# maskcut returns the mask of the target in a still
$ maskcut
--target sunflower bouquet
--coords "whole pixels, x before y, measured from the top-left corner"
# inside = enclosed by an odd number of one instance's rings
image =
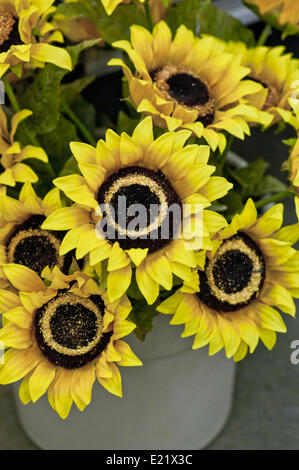
[[[123,1],[119,0],[0,0],[0,71],[3,101],[0,110],[0,309],[2,320],[0,335],[3,354],[0,366],[0,385],[20,381],[19,396],[23,403],[35,402],[47,392],[50,405],[62,419],[67,417],[74,402],[81,412],[90,402],[95,381],[113,395],[122,396],[120,366],[143,366],[129,345],[132,334],[143,341],[151,332],[156,315],[171,314],[170,325],[183,325],[182,338],[192,336],[194,350],[208,346],[207,354],[213,355],[224,349],[227,358],[239,362],[262,342],[269,350],[275,346],[277,333],[285,332],[284,314],[295,316],[294,298],[299,298],[299,254],[294,247],[299,238],[299,222],[285,226],[282,199],[290,199],[299,218],[299,61],[281,45],[265,46],[270,25],[281,29],[283,37],[299,33],[299,4],[290,0],[243,0],[266,24],[260,37],[208,0],[183,0],[177,3],[166,0]],[[261,158],[236,166],[231,148],[237,140],[250,140],[251,132],[279,133],[286,128],[292,137],[283,141],[290,157],[282,164],[289,181],[283,182],[266,171],[267,163]]]

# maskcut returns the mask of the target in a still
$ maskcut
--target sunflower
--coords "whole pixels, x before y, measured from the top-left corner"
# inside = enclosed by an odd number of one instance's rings
[[[90,403],[93,385],[96,379],[108,392],[122,397],[121,375],[116,363],[121,366],[138,366],[142,364],[132,351],[128,344],[121,339],[133,331],[136,325],[127,319],[131,309],[130,303],[126,297],[122,297],[116,302],[110,304],[105,291],[101,292],[96,281],[81,272],[77,272],[70,276],[63,275],[57,266],[52,270],[46,268],[44,274],[48,284],[48,288],[35,272],[23,266],[10,264],[4,266],[5,274],[18,292],[18,295],[4,290],[0,290],[0,307],[6,324],[0,331],[0,339],[6,348],[4,365],[0,367],[0,385],[9,384],[23,379],[19,391],[20,398],[23,403],[35,402],[48,391],[48,397],[51,407],[64,419],[68,417],[73,401],[81,411]]]
[[[64,41],[62,35],[59,31],[54,31],[54,27],[51,23],[47,22],[46,17],[54,0],[0,0],[0,77],[10,68],[20,76],[22,72],[22,64],[33,66],[43,66],[44,63],[49,62],[68,70],[72,70],[72,64],[71,59],[67,51],[61,48],[48,44],[53,41],[60,42]]]
[[[54,26],[56,28],[62,32],[64,36],[73,42],[80,42],[85,40],[100,39],[101,37],[99,32],[94,23],[89,19],[81,16],[69,18],[64,15],[58,13],[54,15],[52,23]],[[65,0],[65,3],[76,3],[81,0]]]
[[[32,114],[32,112],[28,110],[23,110],[14,114],[11,120],[10,131],[8,131],[8,127],[7,118],[2,108],[0,106],[0,185],[14,186],[18,182],[24,183],[25,182],[37,182],[38,178],[34,171],[27,165],[22,162],[25,160],[31,158],[37,159],[47,163],[48,161],[48,157],[42,148],[29,145],[22,148],[19,142],[14,140],[14,136],[21,121],[22,121]]]
[[[198,279],[191,285],[187,285],[158,306],[158,311],[167,314],[174,314],[170,324],[186,324],[182,337],[195,335],[193,350],[209,344],[209,354],[213,355],[224,347],[228,358],[234,357],[235,361],[243,359],[249,350],[253,353],[260,339],[268,349],[272,349],[276,342],[276,332],[285,332],[286,328],[283,319],[274,307],[278,307],[284,313],[295,316],[296,308],[292,297],[299,298],[299,283],[298,252],[291,247],[299,238],[299,223],[280,229],[283,221],[283,204],[275,205],[258,219],[254,202],[249,199],[242,213],[234,216],[232,222],[215,237],[213,250],[208,252],[206,261],[202,259],[202,263],[196,275]]]
[[[257,10],[258,13],[262,16],[270,14],[276,19],[281,26],[288,24],[292,25],[299,28],[299,11],[298,4],[296,0],[243,0],[245,4],[254,6]]]
[[[295,139],[290,139],[291,145],[291,150],[290,155],[288,161],[283,163],[282,168],[289,171],[289,179],[292,184],[292,188],[291,188],[294,192],[295,197],[294,197],[296,212],[299,221],[299,99],[294,97],[298,94],[298,89],[294,95],[295,96],[288,99],[291,111],[287,110],[279,109],[279,113],[284,121],[289,124],[295,129],[296,135]]]
[[[154,141],[152,119],[148,117],[139,123],[131,137],[125,133],[119,136],[111,130],[107,131],[106,140],[99,140],[97,148],[81,143],[71,143],[71,149],[83,176],[73,175],[59,178],[53,181],[75,204],[61,209],[50,215],[41,227],[47,230],[68,230],[60,249],[61,256],[75,248],[77,260],[89,254],[91,267],[105,261],[108,273],[107,286],[109,300],[114,301],[126,292],[132,279],[132,262],[139,288],[150,305],[158,298],[160,285],[168,291],[173,286],[173,273],[181,279],[190,279],[191,268],[196,266],[194,250],[210,247],[210,235],[227,224],[225,219],[214,211],[206,210],[214,200],[226,194],[232,185],[221,177],[210,177],[216,168],[208,164],[209,146],[183,145],[192,133],[186,130],[165,133]],[[143,219],[137,228],[129,210],[145,211]],[[191,223],[182,223],[182,216]],[[194,226],[200,226],[197,234]]]
[[[242,58],[242,64],[250,69],[249,78],[254,81],[262,85],[263,89],[259,92],[246,97],[250,104],[262,110],[267,111],[269,119],[263,123],[267,125],[271,123],[271,118],[270,114],[274,116],[272,123],[273,124],[281,120],[281,110],[290,110],[289,100],[290,96],[298,91],[299,87],[299,62],[288,53],[284,53],[285,49],[283,46],[271,47],[262,46],[251,48],[247,48],[245,44],[240,42],[239,43],[229,42],[226,49],[229,53],[240,54]]]
[[[72,263],[72,255],[60,256],[59,251],[63,236],[62,232],[46,231],[41,229],[41,225],[48,215],[60,208],[61,204],[59,191],[56,187],[48,193],[42,201],[36,194],[30,183],[25,183],[22,188],[19,196],[19,200],[7,196],[5,190],[0,193],[0,281],[2,286],[9,284],[2,266],[7,263],[20,264],[32,269],[39,274],[41,273],[46,266],[54,267],[57,264],[63,272],[67,274]]]
[[[149,0],[148,3],[152,18],[154,22],[158,22],[160,20],[165,16],[166,12],[166,8],[165,3],[168,3],[161,0]],[[120,4],[126,4],[131,3],[131,0],[101,0],[105,10],[108,15],[110,16]],[[138,0],[140,6],[148,0]],[[172,0],[169,0],[168,5],[172,4]]]
[[[253,107],[246,104],[244,97],[258,92],[263,88],[260,84],[244,79],[250,70],[240,64],[240,56],[224,53],[225,44],[210,35],[199,39],[183,25],[179,27],[173,40],[170,28],[162,21],[155,26],[152,34],[143,27],[134,25],[131,28],[131,43],[127,41],[113,42],[113,46],[124,50],[128,55],[136,71],[135,76],[121,59],[112,59],[108,64],[122,66],[129,85],[130,97],[138,111],[152,116],[155,124],[170,131],[182,128],[190,129],[198,137],[204,137],[214,151],[218,146],[223,151],[226,145],[225,131],[241,139],[250,132],[247,121],[260,122],[260,112]]]

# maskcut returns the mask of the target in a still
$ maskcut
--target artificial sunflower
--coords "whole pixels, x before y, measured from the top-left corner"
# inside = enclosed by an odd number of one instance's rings
[[[49,9],[55,0],[0,0],[0,77],[10,68],[20,77],[22,73],[22,65],[31,66],[43,66],[47,61],[65,69],[72,70],[72,65],[71,58],[65,49],[51,45],[50,42],[63,42],[62,32],[54,31],[54,26],[46,19]]]
[[[64,36],[73,42],[80,42],[86,40],[99,39],[101,38],[100,34],[95,25],[90,19],[81,16],[76,18],[69,18],[62,14],[58,13],[54,15],[52,23],[54,26],[56,28],[62,32]],[[81,0],[65,0],[65,3],[76,3]]]
[[[242,213],[234,216],[231,224],[218,233],[214,241],[214,249],[207,254],[206,262],[202,257],[201,267],[198,271],[197,284],[187,285],[158,306],[158,311],[167,314],[174,314],[170,324],[186,324],[182,337],[195,335],[193,350],[209,344],[209,354],[213,355],[224,347],[228,358],[234,357],[236,361],[243,359],[249,350],[253,353],[260,339],[268,349],[272,349],[276,342],[276,332],[285,332],[286,328],[281,315],[272,307],[277,307],[285,313],[294,316],[296,310],[293,298],[299,298],[299,281],[298,252],[291,246],[299,240],[299,223],[280,229],[283,221],[283,204],[274,205],[259,219],[252,199],[248,201]]]
[[[282,26],[288,24],[295,26],[297,28],[299,28],[299,13],[298,2],[295,0],[243,0],[245,4],[255,7],[255,11],[262,16],[271,14],[278,22],[278,24]]]
[[[251,70],[241,65],[239,56],[224,53],[225,45],[210,35],[199,39],[183,25],[179,27],[173,40],[171,31],[165,22],[161,21],[154,28],[152,34],[143,27],[135,25],[131,26],[131,43],[127,41],[120,41],[113,43],[114,47],[122,49],[127,53],[136,71],[134,75],[122,59],[112,59],[108,64],[122,66],[128,82],[131,98],[138,111],[152,116],[155,124],[171,131],[181,128],[189,129],[198,137],[204,137],[214,151],[218,146],[222,152],[227,144],[223,130],[241,139],[250,132],[248,122],[260,122],[260,112],[255,108],[246,104],[244,98],[263,89],[260,84],[244,79]]]
[[[289,99],[292,94],[298,93],[299,85],[299,65],[298,60],[293,58],[290,53],[284,53],[285,49],[283,46],[271,47],[262,46],[250,48],[247,48],[245,44],[240,42],[231,42],[226,45],[226,50],[231,53],[238,54],[242,57],[242,64],[250,69],[250,73],[248,78],[262,85],[263,89],[255,94],[248,95],[246,98],[249,103],[261,110],[267,111],[268,115],[264,112],[265,120],[264,125],[273,124],[282,119],[280,110],[290,110]],[[271,123],[271,115],[274,117]]]
[[[191,268],[197,266],[194,250],[205,249],[210,246],[210,235],[227,224],[225,219],[214,211],[205,210],[215,200],[226,194],[232,185],[224,178],[211,176],[216,168],[207,164],[210,150],[208,146],[184,145],[192,133],[187,130],[165,133],[154,141],[152,119],[148,117],[139,123],[131,137],[124,132],[119,136],[111,130],[106,131],[106,140],[99,140],[97,148],[81,143],[71,143],[71,149],[83,176],[75,175],[58,178],[53,183],[76,204],[61,209],[50,215],[41,227],[47,230],[69,230],[60,248],[61,256],[76,247],[76,258],[80,259],[90,253],[90,263],[92,267],[105,260],[108,272],[107,285],[108,297],[112,302],[124,294],[130,285],[132,277],[132,262],[135,269],[136,280],[140,290],[150,305],[158,298],[160,285],[167,290],[172,288],[174,275],[186,280],[191,277]],[[142,220],[136,224],[135,211],[144,210]],[[182,214],[191,224],[182,224]],[[196,234],[195,225],[200,226]],[[105,234],[102,229],[105,222]]]
[[[24,183],[25,182],[37,182],[38,178],[32,168],[23,163],[24,160],[34,158],[46,163],[48,162],[48,158],[45,152],[42,148],[29,145],[22,148],[19,142],[14,140],[14,137],[19,124],[25,119],[33,113],[29,110],[23,110],[14,114],[11,120],[10,131],[8,129],[7,118],[2,108],[0,106],[0,185],[14,186],[18,182]]]
[[[9,285],[2,266],[7,263],[20,264],[32,269],[40,275],[46,266],[54,267],[57,264],[64,273],[68,273],[70,267],[72,263],[72,255],[60,256],[58,252],[64,235],[60,232],[42,230],[41,226],[47,216],[61,207],[59,191],[56,187],[48,193],[42,201],[36,194],[30,183],[26,183],[20,191],[19,200],[7,196],[5,191],[1,190],[0,199],[0,279],[1,285]]]
[[[169,2],[163,2],[163,0],[138,0],[141,5],[148,1],[149,8],[154,22],[158,22],[160,20],[165,16],[166,12],[166,8],[165,4],[170,5],[172,2],[172,0],[169,0]],[[120,4],[126,4],[131,3],[131,0],[102,0],[102,3],[107,14],[111,15]]]
[[[43,274],[48,283],[48,288],[35,272],[23,266],[11,264],[3,266],[5,273],[11,283],[19,293],[15,294],[6,290],[0,290],[0,309],[6,324],[0,331],[0,339],[6,348],[4,365],[0,367],[0,384],[9,384],[23,379],[19,391],[20,398],[23,403],[35,402],[48,391],[48,397],[51,407],[64,419],[68,417],[73,401],[81,411],[90,403],[93,385],[96,378],[103,387],[113,394],[122,397],[121,375],[116,363],[121,366],[138,366],[142,364],[122,338],[130,333],[135,328],[135,324],[127,320],[131,307],[127,298],[123,297],[113,304],[108,301],[107,294],[99,290],[99,285],[85,274],[77,272],[70,276],[63,275],[57,266],[51,271],[47,268]]]
[[[291,150],[290,155],[288,161],[284,162],[282,168],[287,170],[289,173],[289,179],[292,184],[292,188],[291,188],[294,192],[294,197],[296,212],[299,221],[299,102],[298,98],[292,97],[294,98],[289,98],[289,102],[291,111],[285,110],[280,109],[279,111],[284,121],[288,123],[295,129],[296,135],[295,139],[290,139],[291,145]],[[298,90],[295,94],[295,96],[298,95]]]

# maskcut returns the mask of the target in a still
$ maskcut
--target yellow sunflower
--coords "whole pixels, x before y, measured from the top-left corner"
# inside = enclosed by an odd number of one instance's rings
[[[260,112],[245,102],[244,97],[258,92],[263,88],[260,84],[244,79],[250,70],[240,64],[240,56],[224,53],[225,44],[211,36],[198,38],[183,25],[179,27],[173,40],[170,28],[162,21],[155,26],[152,34],[143,27],[135,25],[131,26],[131,43],[127,41],[114,42],[113,46],[122,49],[127,53],[136,70],[135,75],[121,59],[112,59],[108,64],[122,66],[129,85],[130,97],[138,111],[152,116],[155,124],[170,131],[182,128],[190,129],[198,137],[204,137],[214,151],[218,147],[223,150],[226,144],[225,131],[241,139],[251,132],[247,122],[260,122]]]
[[[292,184],[292,190],[294,190],[295,196],[294,198],[297,217],[299,221],[299,101],[296,97],[298,94],[298,89],[294,94],[294,96],[288,100],[290,105],[291,111],[287,110],[279,109],[279,113],[285,122],[289,123],[295,130],[296,134],[290,155],[288,161],[284,162],[282,168],[289,171],[289,179]]]
[[[165,133],[154,141],[152,121],[149,117],[140,122],[131,137],[124,132],[119,136],[111,130],[107,131],[106,140],[99,140],[97,148],[81,143],[71,143],[71,149],[83,176],[71,175],[54,180],[54,184],[66,194],[76,204],[61,209],[50,215],[41,227],[47,230],[68,230],[60,249],[61,256],[76,247],[76,258],[80,259],[89,253],[91,267],[106,260],[108,273],[107,285],[109,301],[114,301],[127,291],[132,277],[132,263],[136,270],[136,280],[140,290],[151,305],[158,298],[160,286],[169,291],[173,284],[173,274],[184,280],[191,278],[191,268],[196,266],[194,250],[210,247],[210,235],[227,224],[225,219],[214,211],[206,210],[214,200],[226,194],[232,185],[221,177],[210,177],[216,168],[208,164],[209,146],[183,145],[192,133],[186,130]],[[130,210],[145,210],[144,217],[139,226],[135,225]],[[183,218],[191,223],[181,223]],[[194,229],[200,225],[199,232]]]
[[[44,63],[49,62],[65,69],[72,70],[72,65],[71,58],[66,50],[49,44],[51,42],[63,42],[62,32],[54,31],[54,26],[45,19],[54,0],[0,0],[0,77],[11,67],[13,71],[17,71],[20,67],[19,75],[22,70],[22,64],[33,66],[43,66]]]
[[[209,354],[213,355],[224,347],[228,358],[234,357],[236,361],[243,359],[249,350],[253,354],[260,338],[268,349],[272,349],[276,342],[276,332],[285,332],[286,328],[281,316],[273,306],[294,317],[296,308],[292,297],[299,298],[299,253],[291,247],[299,238],[299,223],[281,228],[283,220],[283,204],[274,205],[259,219],[252,199],[248,201],[242,213],[234,217],[230,225],[223,229],[214,240],[214,249],[207,254],[206,261],[202,259],[201,269],[195,274],[199,276],[192,285],[187,285],[165,301],[158,307],[158,311],[167,314],[174,314],[170,324],[186,324],[182,337],[195,335],[193,350],[209,344]]]
[[[21,121],[22,121],[32,114],[32,112],[28,110],[23,110],[14,114],[11,120],[10,131],[8,129],[7,118],[2,108],[0,106],[0,185],[14,186],[18,182],[37,182],[38,178],[34,171],[27,165],[22,162],[25,160],[31,158],[37,159],[46,163],[48,162],[48,158],[45,152],[42,148],[29,145],[22,148],[19,142],[14,140],[14,136]]]
[[[4,190],[0,194],[0,281],[2,286],[9,284],[2,266],[7,263],[20,264],[32,269],[40,274],[46,266],[54,267],[57,264],[63,272],[68,273],[70,267],[72,262],[72,255],[60,256],[59,251],[63,236],[62,232],[46,231],[41,229],[41,225],[46,218],[53,212],[62,207],[60,199],[59,191],[56,187],[48,193],[42,201],[36,194],[30,183],[26,183],[21,190],[18,200],[7,196]]]
[[[51,271],[47,268],[44,273],[48,284],[48,288],[34,271],[19,265],[10,264],[4,266],[5,274],[18,292],[18,295],[4,290],[0,290],[0,309],[6,324],[0,331],[0,339],[4,344],[6,350],[4,363],[0,368],[0,384],[4,385],[23,379],[18,392],[23,403],[35,402],[48,391],[48,397],[51,407],[64,419],[68,417],[73,401],[81,411],[90,403],[93,385],[96,380],[111,393],[122,397],[121,377],[117,364],[121,366],[138,366],[142,364],[132,351],[128,344],[121,339],[133,331],[136,325],[127,320],[131,307],[129,300],[124,296],[116,302],[110,303],[105,292],[101,292],[97,283],[83,273],[77,272],[70,276],[63,275],[57,266]]]
[[[271,47],[261,46],[253,48],[247,48],[244,43],[236,43],[230,42],[225,49],[230,53],[240,54],[242,58],[242,64],[250,69],[250,73],[248,78],[262,85],[263,89],[257,93],[246,97],[248,102],[259,109],[266,111],[275,117],[272,121],[272,125],[281,119],[281,115],[280,110],[290,110],[289,100],[290,96],[299,91],[299,61],[295,59],[288,53],[284,53],[285,49],[283,46]],[[266,125],[271,123],[271,115],[269,120],[264,121]]]
[[[280,25],[290,24],[298,28],[299,26],[299,6],[297,0],[242,0],[247,4],[257,7],[260,15],[263,16],[270,13],[274,15],[277,19]]]

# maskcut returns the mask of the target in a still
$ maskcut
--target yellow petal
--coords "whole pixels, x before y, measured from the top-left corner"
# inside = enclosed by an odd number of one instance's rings
[[[112,377],[110,378],[106,378],[98,377],[98,380],[105,389],[111,393],[119,397],[122,397],[122,389],[121,376],[119,371],[117,367],[114,363],[108,363],[108,365],[112,373]]]
[[[109,272],[107,282],[107,291],[110,302],[112,302],[118,299],[126,292],[130,285],[131,281],[132,273],[132,269],[130,263],[129,265],[117,270]]]
[[[29,383],[28,383],[30,395],[33,403],[37,401],[41,396],[45,394],[48,388],[54,379],[56,370],[55,366],[46,360],[39,363],[31,375],[29,379]]]
[[[32,270],[24,266],[15,264],[8,264],[3,266],[5,274],[13,286],[22,291],[29,292],[41,291],[45,290],[45,286],[39,276]]]
[[[115,342],[115,348],[120,355],[121,359],[117,361],[119,366],[140,366],[143,364],[142,363],[139,358],[135,355],[129,345],[125,342],[121,340],[119,340]]]
[[[71,207],[65,207],[60,209],[49,215],[49,216],[42,225],[42,229],[47,230],[68,230],[78,226],[86,224],[91,221],[90,220],[89,212],[75,205]]]
[[[39,43],[37,44],[32,44],[31,46],[30,53],[31,57],[39,61],[52,63],[57,66],[72,71],[72,64],[71,57],[65,49],[48,44],[44,43]]]

